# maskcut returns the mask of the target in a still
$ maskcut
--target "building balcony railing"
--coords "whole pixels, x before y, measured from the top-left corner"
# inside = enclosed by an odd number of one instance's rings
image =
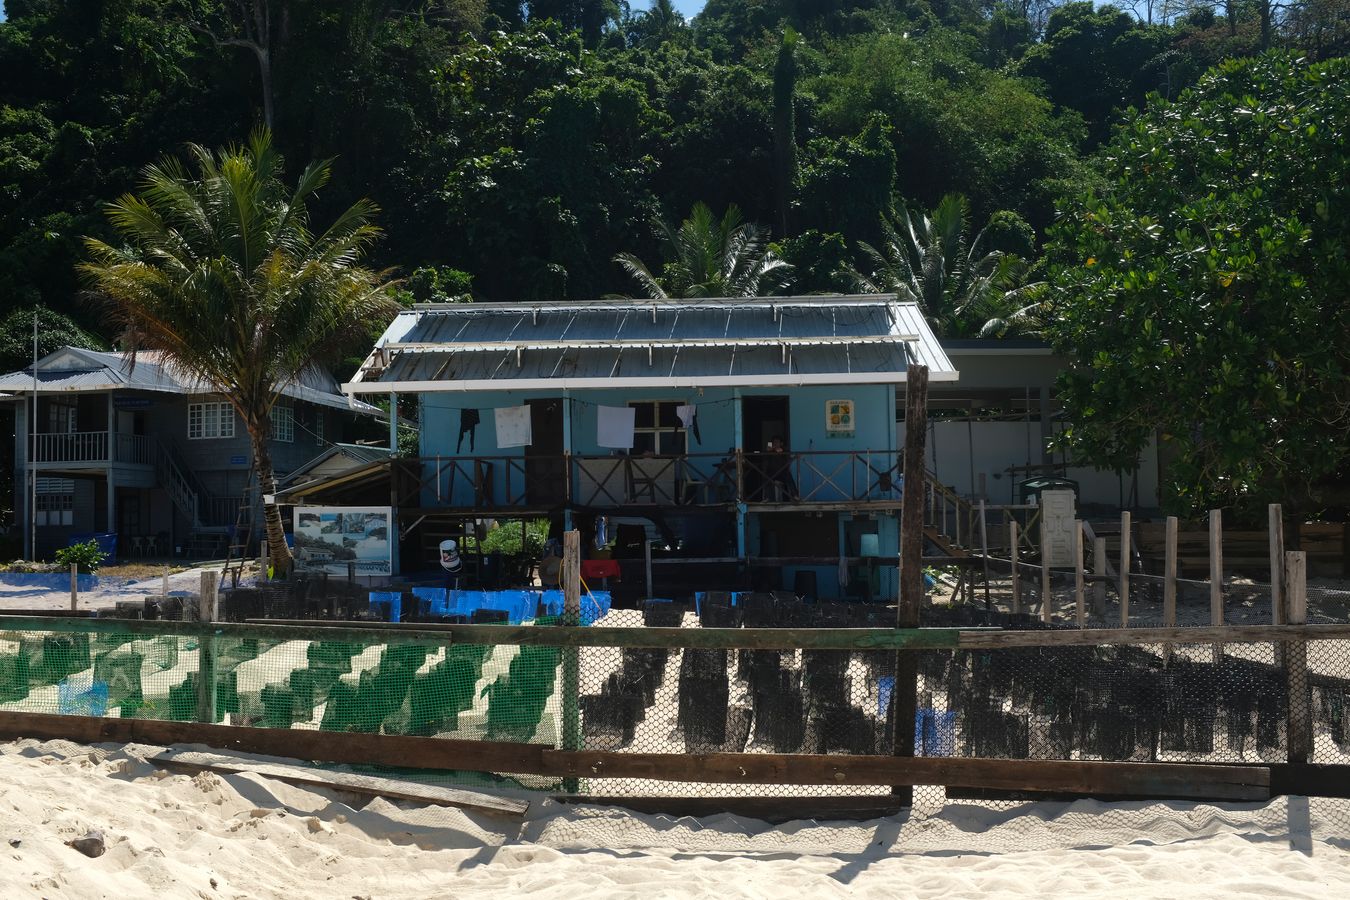
[[[846,504],[899,502],[901,486],[899,450],[814,450],[798,452],[762,453],[735,451],[720,454],[652,455],[596,455],[566,454],[511,456],[456,456],[403,459],[396,463],[392,498],[401,507],[480,509],[554,508],[569,504],[575,507],[608,508],[628,506],[695,507],[729,506],[742,502],[753,505]]]
[[[112,433],[105,431],[88,431],[90,432],[36,433],[32,459],[38,463],[122,463],[140,465],[154,465],[157,458],[157,446],[153,438],[143,435]]]

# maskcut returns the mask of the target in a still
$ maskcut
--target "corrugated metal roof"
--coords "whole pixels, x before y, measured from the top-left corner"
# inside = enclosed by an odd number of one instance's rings
[[[37,387],[40,392],[74,392],[120,390],[137,390],[188,395],[218,393],[214,388],[199,380],[177,375],[164,363],[160,352],[140,352],[133,361],[125,354],[64,347],[39,360],[37,366]],[[342,395],[332,375],[318,370],[309,370],[296,382],[282,386],[280,392],[285,396],[323,406],[366,413],[377,412],[376,408]],[[0,390],[23,394],[33,389],[33,368],[0,375]]]
[[[915,304],[898,303],[892,295],[669,301],[626,301],[570,304],[466,304],[423,306],[398,316],[347,390],[359,392],[396,391],[510,390],[527,386],[596,387],[612,384],[663,386],[733,384],[826,384],[842,382],[892,382],[903,379],[908,354],[929,367],[931,381],[952,381],[958,375]]]

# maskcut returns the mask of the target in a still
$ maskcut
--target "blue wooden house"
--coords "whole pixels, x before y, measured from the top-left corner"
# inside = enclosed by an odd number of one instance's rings
[[[395,462],[391,494],[405,535],[421,534],[426,554],[437,539],[480,519],[550,517],[557,529],[580,527],[588,550],[619,537],[617,555],[632,554],[631,536],[641,533],[653,548],[653,592],[659,597],[740,578],[738,586],[792,590],[823,597],[894,597],[901,477],[895,413],[910,360],[928,365],[932,382],[955,381],[956,372],[915,305],[885,295],[569,303],[426,304],[398,316],[344,390],[355,395],[417,396],[421,458]]]

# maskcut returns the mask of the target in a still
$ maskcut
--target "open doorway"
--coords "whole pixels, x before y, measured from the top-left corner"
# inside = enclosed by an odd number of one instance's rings
[[[742,398],[742,432],[744,451],[749,454],[744,472],[746,496],[755,501],[777,498],[773,482],[780,480],[786,467],[790,450],[789,409],[788,398],[779,396],[750,396]],[[770,447],[772,442],[782,443],[780,447]]]
[[[566,477],[564,455],[563,410],[561,398],[527,400],[531,413],[532,443],[525,448],[526,500],[532,506],[556,506],[564,501]]]

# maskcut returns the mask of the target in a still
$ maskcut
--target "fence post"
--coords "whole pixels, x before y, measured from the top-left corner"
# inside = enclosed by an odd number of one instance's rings
[[[650,598],[655,596],[653,580],[651,540],[644,540],[645,574],[645,580],[647,597]]]
[[[197,691],[197,718],[199,722],[211,724],[217,721],[216,698],[216,680],[215,637],[209,625],[217,620],[218,572],[205,570],[201,574],[199,610],[199,620],[204,626],[199,642],[198,653]]]
[[[1011,591],[1012,595],[1011,610],[1012,614],[1019,614],[1021,605],[1019,561],[1020,554],[1018,524],[1017,519],[1013,518],[1009,522],[1009,529],[1011,572]]]
[[[1177,567],[1178,518],[1173,515],[1166,518],[1165,541],[1165,559],[1163,607],[1164,627],[1176,627]]]
[[[1106,539],[1102,537],[1094,537],[1093,545],[1094,561],[1094,572],[1101,579],[1107,578],[1107,554]],[[1106,584],[1104,580],[1099,580],[1093,584],[1093,615],[1103,620],[1106,615]]]
[[[166,565],[162,575],[162,586],[161,595],[165,597],[169,596],[169,579],[170,567]]]
[[[1285,663],[1288,691],[1288,711],[1287,738],[1289,763],[1308,763],[1313,747],[1310,694],[1307,672],[1307,641],[1303,637],[1286,642]],[[1305,626],[1307,615],[1306,586],[1306,554],[1302,551],[1289,551],[1284,556],[1285,581],[1284,590],[1288,625]]]
[[[1128,627],[1129,615],[1130,574],[1132,559],[1131,512],[1122,510],[1121,518],[1119,588],[1120,602],[1120,626],[1124,628]]]
[[[1074,539],[1073,543],[1074,551],[1075,603],[1075,620],[1078,628],[1083,629],[1086,625],[1086,610],[1084,580],[1084,564],[1083,553],[1084,549],[1083,528],[1083,522],[1075,519],[1074,526]]]
[[[986,501],[982,498],[979,502],[979,527],[983,567],[985,604],[986,611],[991,610],[990,585],[989,549],[987,534],[986,509]]]
[[[579,647],[569,646],[562,649],[562,742],[564,750],[579,750],[581,746],[581,734],[579,714]],[[580,588],[580,532],[574,529],[563,534],[562,584],[564,593],[563,624],[568,627],[577,627],[581,625]],[[564,791],[575,792],[578,786],[576,779],[564,779]]]
[[[76,611],[78,602],[78,564],[72,563],[70,566],[70,607],[71,611]]]
[[[1268,509],[1271,602],[1272,606],[1272,624],[1277,625],[1285,624],[1284,605],[1282,601],[1282,592],[1284,577],[1284,564],[1285,560],[1284,549],[1282,512],[1281,504],[1269,504]]]
[[[1049,561],[1049,532],[1047,518],[1042,514],[1040,526],[1041,560],[1041,611],[1042,621],[1048,624],[1053,621],[1051,590],[1051,577]]]
[[[1223,600],[1222,511],[1218,509],[1209,511],[1210,613],[1211,625],[1216,627],[1223,626],[1225,618]],[[1213,661],[1216,665],[1221,662],[1223,651],[1223,643],[1214,643],[1213,648]]]
[[[269,580],[268,575],[268,564],[270,557],[269,552],[268,541],[264,539],[260,541],[258,565],[258,582],[265,582]]]
[[[922,573],[923,518],[922,499],[923,482],[916,476],[924,472],[923,459],[927,433],[928,367],[916,364],[906,370],[904,470],[906,474],[901,511],[896,628],[917,628],[920,624],[920,609],[924,596]],[[918,671],[916,654],[897,649],[894,660],[894,679],[889,714],[893,756],[912,757],[915,751],[915,722],[917,706]],[[913,806],[913,787],[908,785],[892,786],[892,794],[902,806]]]

